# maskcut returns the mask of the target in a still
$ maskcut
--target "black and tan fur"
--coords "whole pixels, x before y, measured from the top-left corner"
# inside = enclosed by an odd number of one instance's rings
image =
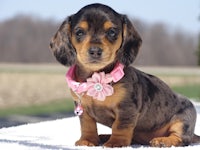
[[[109,7],[101,4],[92,4],[83,8],[75,14],[70,16],[64,21],[51,41],[50,46],[57,60],[64,65],[70,66],[76,63],[75,80],[79,82],[84,82],[95,72],[103,71],[107,73],[111,72],[116,63],[119,62],[125,65],[124,71],[125,75],[119,82],[113,83],[114,93],[112,96],[108,96],[104,101],[98,101],[86,95],[83,95],[81,102],[85,112],[80,116],[81,132],[81,136],[75,145],[82,145],[95,146],[103,142],[105,147],[118,147],[127,146],[133,143],[146,144],[157,147],[184,146],[194,142],[200,142],[199,137],[194,134],[194,130],[196,119],[196,112],[192,103],[186,98],[175,93],[163,82],[156,77],[140,71],[130,66],[135,59],[142,41],[139,35],[131,23],[127,16],[119,14]],[[96,123],[101,123],[112,128],[112,135],[98,135]],[[75,101],[79,98],[72,91],[72,95]]]

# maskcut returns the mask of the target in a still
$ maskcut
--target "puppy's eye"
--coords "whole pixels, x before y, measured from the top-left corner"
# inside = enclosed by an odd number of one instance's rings
[[[81,28],[77,28],[76,30],[75,28],[75,33],[77,40],[81,40],[82,36],[83,38],[86,33],[85,30]]]
[[[112,41],[117,39],[118,34],[118,30],[115,28],[111,28],[106,31],[106,36],[107,34],[108,39]]]

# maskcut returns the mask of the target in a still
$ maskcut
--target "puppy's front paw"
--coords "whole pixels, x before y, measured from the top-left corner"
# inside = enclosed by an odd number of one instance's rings
[[[77,141],[76,141],[75,145],[78,146],[96,146],[99,144],[97,143],[99,142],[95,141],[90,140],[92,141],[81,139]]]
[[[122,147],[129,146],[130,145],[130,141],[129,140],[122,138],[124,139],[112,137],[103,145],[106,147]]]

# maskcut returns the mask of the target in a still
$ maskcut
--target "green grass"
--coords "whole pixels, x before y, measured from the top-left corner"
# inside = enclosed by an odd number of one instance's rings
[[[61,113],[65,113],[73,111],[74,107],[73,101],[71,100],[58,100],[58,101],[45,104],[37,105],[22,107],[17,107],[2,109],[1,107],[0,112],[0,117],[5,117],[11,115],[39,115],[44,114]]]
[[[179,93],[183,95],[184,95],[189,98],[193,98],[198,101],[200,101],[200,84],[187,84],[189,85],[179,86],[175,86],[171,88],[178,93]]]

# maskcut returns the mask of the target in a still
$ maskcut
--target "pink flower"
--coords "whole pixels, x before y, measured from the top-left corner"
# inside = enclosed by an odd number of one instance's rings
[[[101,73],[95,73],[91,76],[93,77],[87,79],[88,87],[87,94],[88,96],[92,96],[93,98],[101,101],[105,100],[106,96],[111,96],[113,94],[113,90],[114,91],[112,86],[107,83],[113,82],[111,81],[113,80],[111,75],[110,74],[106,74],[103,72],[99,72]]]

